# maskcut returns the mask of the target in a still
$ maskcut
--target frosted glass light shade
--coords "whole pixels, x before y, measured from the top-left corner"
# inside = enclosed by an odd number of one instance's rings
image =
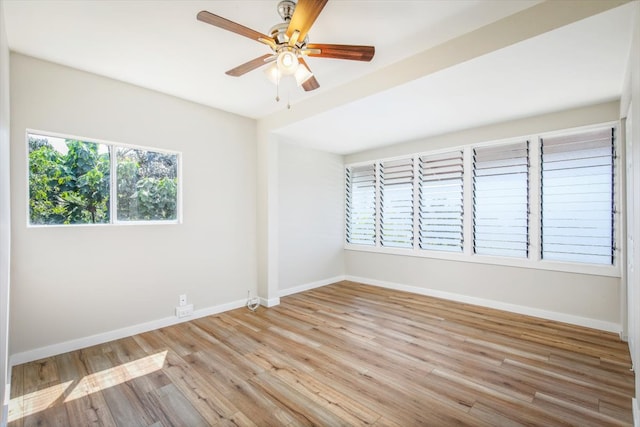
[[[270,82],[277,85],[282,77],[282,76],[277,65],[278,64],[274,62],[264,69],[264,72]]]
[[[288,51],[284,51],[279,54],[276,62],[279,70],[283,75],[290,75],[294,74],[299,64],[297,56],[292,52]]]

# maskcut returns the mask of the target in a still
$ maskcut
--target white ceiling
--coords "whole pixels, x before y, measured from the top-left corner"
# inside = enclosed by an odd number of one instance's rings
[[[431,74],[348,102],[330,95],[394,64],[541,2],[537,1],[330,0],[309,33],[311,43],[374,44],[377,53],[371,63],[315,58],[307,59],[322,87],[309,93],[294,87],[281,87],[279,104],[275,102],[276,89],[258,69],[238,78],[226,76],[223,72],[269,51],[264,45],[196,20],[197,11],[206,10],[264,33],[281,20],[276,11],[277,0],[190,1],[46,0],[34,1],[4,0],[7,37],[11,50],[99,74],[256,119],[285,113],[287,99],[295,110],[322,98],[322,112],[295,116],[276,131],[286,139],[309,147],[344,154],[391,143],[619,98],[630,45],[632,22],[631,7],[639,7],[636,1]]]

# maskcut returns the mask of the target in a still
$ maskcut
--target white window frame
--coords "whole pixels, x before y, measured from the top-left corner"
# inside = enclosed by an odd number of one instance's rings
[[[135,226],[140,225],[174,225],[182,223],[182,193],[183,189],[182,182],[182,152],[145,146],[120,143],[99,139],[26,128],[25,137],[26,187],[25,198],[26,212],[25,212],[27,228],[75,227]],[[111,215],[108,223],[57,224],[32,224],[30,220],[29,168],[29,134],[33,134],[64,139],[71,139],[86,142],[106,145],[109,151],[110,159],[110,198],[109,202]],[[177,173],[178,185],[176,197],[176,220],[117,220],[117,162],[115,157],[117,148],[127,148],[177,155]]]
[[[529,163],[531,158],[529,151],[530,141],[526,139],[507,144],[497,144],[482,146],[475,146],[471,149],[473,158],[477,154],[477,150],[482,150],[482,148],[490,148],[492,149],[505,147],[509,147],[509,151],[518,146],[523,145],[526,153],[526,163],[525,168],[526,172],[525,203],[526,210],[525,214],[525,227],[526,231],[524,245],[524,251],[527,256],[511,255],[504,255],[504,257],[524,259],[529,259],[530,242],[529,231],[531,224],[529,219],[531,206],[530,202],[529,189],[530,167]],[[472,177],[473,185],[472,189],[473,202],[472,217],[474,221],[480,218],[477,211],[478,204],[485,204],[476,202],[482,197],[477,197],[477,181],[484,179],[484,175],[477,173],[476,166],[478,162],[473,161]],[[472,252],[478,256],[479,241],[486,243],[486,240],[478,238],[478,226],[474,224],[473,233]],[[500,176],[506,176],[503,171]],[[484,254],[488,256],[494,256],[496,255]],[[499,169],[494,166],[493,170]],[[514,167],[513,164],[508,167]],[[497,161],[494,158],[493,162]],[[481,165],[484,162],[480,161]],[[503,243],[507,241],[502,240]]]
[[[541,239],[542,225],[541,221],[542,209],[542,203],[540,191],[541,185],[541,174],[539,169],[542,163],[540,154],[541,142],[542,138],[562,137],[604,128],[609,127],[614,129],[614,136],[613,147],[614,151],[613,166],[613,247],[613,265],[603,265],[602,269],[615,269],[617,274],[602,274],[608,276],[621,277],[621,268],[624,264],[621,240],[622,223],[625,219],[621,209],[623,197],[621,179],[624,175],[623,168],[627,167],[622,162],[623,158],[620,154],[624,147],[624,140],[625,136],[621,134],[621,127],[619,122],[609,122],[596,125],[586,126],[538,134],[536,141],[536,158],[537,178],[536,189],[538,193],[536,211],[537,217],[536,230],[538,234],[537,239],[536,255],[538,260],[545,265],[554,266],[570,265],[575,266],[583,265],[587,267],[597,267],[597,264],[588,264],[573,262],[545,260],[541,259],[542,254]]]
[[[415,160],[413,156],[407,156],[397,160],[401,162],[409,161],[411,166],[407,169],[411,172],[411,209],[411,235],[409,238],[411,246],[415,246],[415,209],[416,205],[415,196]],[[380,245],[386,247],[399,248],[403,247],[395,244],[396,242],[390,238],[387,239],[388,243],[384,243],[387,233],[383,223],[385,220],[385,206],[381,199],[380,206],[380,218],[378,221],[378,232],[380,236]],[[383,177],[386,173],[384,163],[394,162],[386,160],[378,163],[381,168],[376,176],[378,181],[382,184],[379,189],[381,198],[387,190],[384,187],[389,186],[388,192],[392,194],[397,183],[390,183],[386,184],[382,182]],[[397,178],[389,177],[390,181]],[[392,211],[387,214],[392,217]],[[398,167],[389,165],[388,168]],[[392,227],[388,232],[394,231]],[[387,196],[387,199],[391,199],[391,196]],[[392,206],[389,207],[394,211]],[[388,172],[392,174],[395,172]]]
[[[465,227],[465,214],[464,210],[465,206],[464,199],[465,195],[464,191],[465,187],[465,173],[464,166],[465,162],[464,157],[465,153],[461,150],[450,150],[439,155],[437,154],[431,154],[427,156],[415,156],[418,161],[415,170],[416,177],[415,193],[414,198],[418,201],[415,205],[415,210],[414,215],[418,216],[416,221],[414,233],[418,240],[416,247],[422,250],[428,250],[421,247],[421,214],[423,213],[421,204],[423,200],[421,192],[423,181],[421,181],[422,174],[420,172],[422,171],[421,167],[422,163],[421,161],[424,157],[431,158],[440,156],[443,154],[447,156],[457,153],[459,153],[461,157],[462,177],[462,190],[463,190],[460,208],[461,208],[461,217],[459,217],[461,221],[462,233],[460,237],[460,250],[438,250],[438,252],[447,252],[460,253],[464,251],[464,245],[465,241],[464,237]],[[437,182],[441,180],[437,179],[435,180],[426,180],[426,182]],[[445,158],[450,159],[450,157]]]
[[[419,248],[418,241],[414,236],[414,249],[392,248],[380,246],[379,235],[375,246],[368,246],[349,244],[346,240],[346,225],[344,229],[344,249],[351,251],[368,252],[466,262],[576,273],[612,277],[621,277],[621,256],[620,233],[622,220],[621,209],[620,160],[622,156],[616,155],[614,161],[614,240],[615,244],[613,265],[602,265],[541,260],[541,237],[540,146],[540,139],[592,130],[608,126],[615,128],[614,148],[618,154],[624,137],[619,133],[619,122],[615,121],[554,131],[533,133],[512,138],[460,145],[410,154],[349,163],[344,165],[345,171],[347,167],[376,163],[376,169],[379,162],[413,157],[415,165],[420,156],[443,153],[462,149],[464,158],[464,186],[463,190],[464,204],[463,230],[464,238],[462,253],[427,250]],[[529,254],[528,258],[514,258],[473,254],[473,213],[472,189],[473,169],[473,161],[472,156],[473,148],[522,142],[524,140],[529,140]],[[379,209],[379,188],[376,188],[376,208]],[[376,179],[376,186],[380,185]]]
[[[353,210],[354,206],[352,200],[351,207],[351,212],[348,212],[350,207],[347,195],[351,194],[353,198],[354,182],[353,169],[358,168],[358,166],[350,166],[345,169],[345,241],[350,240],[347,232],[351,224],[351,220],[354,214]],[[377,226],[377,181],[376,177],[377,171],[377,164],[373,161],[361,166],[372,167],[374,181],[373,179],[374,189],[373,200],[374,206],[373,215],[374,219],[373,228],[373,235],[372,244],[362,243],[352,243],[355,245],[362,245],[371,246],[376,244],[378,231],[376,228]],[[348,176],[350,172],[352,176]]]

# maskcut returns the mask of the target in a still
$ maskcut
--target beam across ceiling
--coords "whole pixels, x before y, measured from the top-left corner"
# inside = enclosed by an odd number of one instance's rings
[[[258,132],[270,132],[305,119],[331,110],[337,107],[368,97],[465,62],[543,34],[625,4],[631,0],[595,0],[586,2],[560,1],[549,0],[492,23],[383,68],[359,79],[327,91],[294,105],[292,109],[278,112],[258,120]]]

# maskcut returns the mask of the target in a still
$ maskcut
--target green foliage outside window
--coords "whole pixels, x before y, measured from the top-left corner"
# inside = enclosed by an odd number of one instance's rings
[[[112,223],[110,208],[111,162],[108,145],[69,139],[52,138],[29,134],[28,138],[29,152],[29,211],[30,223],[34,225]],[[177,154],[162,153],[140,149],[115,147],[117,194],[117,219],[121,221],[177,220],[178,160]]]
[[[109,187],[110,163],[108,151],[100,152],[100,144],[67,139],[65,143],[66,153],[56,148],[45,138],[29,134],[29,194],[30,220],[32,224],[69,224],[108,223],[110,218],[109,205]]]
[[[177,220],[177,155],[154,152],[139,149],[117,148],[118,220]]]

